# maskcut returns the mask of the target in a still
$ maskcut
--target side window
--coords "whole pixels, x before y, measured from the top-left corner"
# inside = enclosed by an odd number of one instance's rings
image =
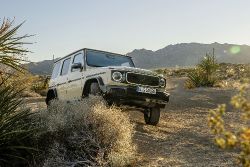
[[[51,78],[53,79],[57,77],[59,73],[60,69],[61,62],[62,61],[58,62],[55,64],[54,65],[52,74]]]
[[[61,71],[61,75],[66,75],[68,73],[70,62],[70,58],[66,59],[63,61],[63,63]]]
[[[81,63],[83,66],[83,56],[80,52],[80,54],[75,55],[73,59],[73,64],[76,63]],[[71,69],[72,72],[76,71],[80,71],[77,69]]]

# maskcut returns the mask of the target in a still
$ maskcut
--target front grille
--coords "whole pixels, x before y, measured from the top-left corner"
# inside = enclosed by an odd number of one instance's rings
[[[127,78],[126,78],[128,83],[132,83],[137,84],[151,86],[159,86],[159,79],[158,77],[146,75],[134,73],[127,73]]]

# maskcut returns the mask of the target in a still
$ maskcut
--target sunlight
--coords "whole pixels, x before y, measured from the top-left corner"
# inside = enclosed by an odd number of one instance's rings
[[[236,54],[240,53],[241,49],[240,46],[232,46],[230,49],[230,53],[232,54]]]

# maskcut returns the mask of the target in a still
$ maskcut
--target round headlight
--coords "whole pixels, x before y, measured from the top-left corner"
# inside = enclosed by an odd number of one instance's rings
[[[166,83],[166,80],[164,78],[160,78],[159,82],[159,86],[164,87],[165,87]]]
[[[112,79],[117,82],[121,82],[123,78],[123,76],[121,72],[114,72],[112,75]]]

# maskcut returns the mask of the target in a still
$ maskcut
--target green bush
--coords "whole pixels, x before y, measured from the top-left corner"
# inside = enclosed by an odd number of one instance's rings
[[[33,122],[31,120],[32,113],[29,110],[20,108],[22,101],[19,96],[21,91],[17,91],[12,88],[7,86],[0,85],[0,166],[16,166],[27,163],[27,157],[35,150],[31,146],[31,138],[34,132]]]
[[[218,64],[214,55],[206,54],[206,55],[202,61],[196,66],[196,68],[188,73],[188,79],[185,84],[186,87],[188,88],[201,87],[206,86],[211,87],[215,84],[217,80],[216,71],[219,67],[219,64]]]

